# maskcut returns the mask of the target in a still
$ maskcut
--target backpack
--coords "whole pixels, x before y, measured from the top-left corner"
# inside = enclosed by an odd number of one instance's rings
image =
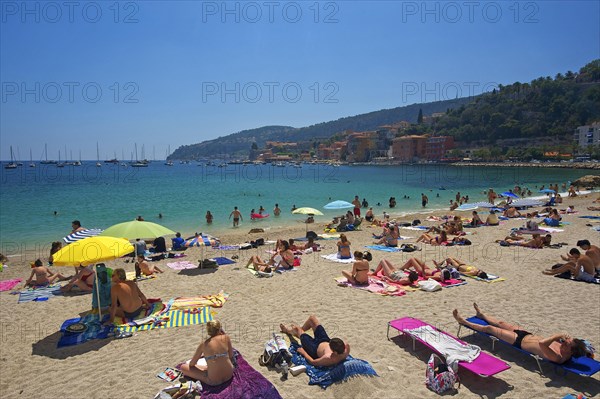
[[[282,369],[284,375],[287,375],[287,370],[291,362],[292,356],[288,349],[288,346],[284,339],[279,335],[273,334],[273,338],[267,342],[263,353],[259,358],[259,365],[274,368],[278,370]]]
[[[425,383],[428,388],[437,393],[440,394],[453,389],[456,382],[458,382],[460,388],[460,382],[458,376],[447,364],[447,363],[436,354],[432,353],[428,361],[426,371],[426,378]]]
[[[418,247],[413,244],[402,244],[400,248],[403,252],[413,252],[419,249],[418,248]]]

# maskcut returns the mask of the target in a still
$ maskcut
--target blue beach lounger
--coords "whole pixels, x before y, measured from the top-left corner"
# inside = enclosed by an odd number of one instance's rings
[[[561,368],[568,372],[574,373],[583,376],[589,377],[600,371],[600,362],[588,357],[573,357],[567,362],[562,364],[554,363],[540,357],[522,349],[518,349],[504,341],[501,340],[496,337],[486,333],[474,330],[477,333],[489,337],[492,341],[492,350],[494,350],[495,342],[498,341],[502,342],[516,350],[524,353],[532,357],[536,360],[541,375],[543,375],[540,361],[548,362],[556,367],[554,368]],[[468,321],[474,324],[478,324],[486,327],[489,323],[477,317],[471,317],[466,319]],[[460,325],[457,335],[459,335],[463,325]],[[464,326],[464,327],[468,328],[470,327]]]

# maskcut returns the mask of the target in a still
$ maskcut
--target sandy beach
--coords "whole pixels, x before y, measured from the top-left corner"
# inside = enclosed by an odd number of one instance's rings
[[[438,247],[418,244],[423,250],[413,253],[390,253],[373,251],[372,269],[383,257],[398,265],[415,255],[430,264],[447,256],[457,257],[506,280],[491,284],[469,279],[465,285],[430,293],[417,291],[398,297],[384,296],[346,287],[338,287],[334,279],[351,266],[327,261],[319,255],[336,253],[335,240],[320,240],[322,252],[302,256],[302,264],[295,271],[263,279],[255,277],[243,267],[251,255],[267,256],[269,245],[245,251],[206,250],[205,257],[239,255],[238,263],[192,273],[184,273],[167,268],[168,260],[157,262],[166,272],[154,279],[139,282],[139,286],[149,299],[216,294],[222,290],[230,294],[229,301],[215,313],[234,343],[249,363],[273,383],[284,398],[430,398],[439,397],[424,386],[426,362],[431,352],[420,344],[413,352],[410,340],[405,338],[387,339],[387,322],[405,316],[418,318],[454,335],[459,327],[451,315],[455,307],[466,317],[474,315],[472,304],[475,300],[483,309],[541,335],[563,332],[588,340],[600,349],[600,286],[542,275],[542,270],[556,263],[580,239],[587,239],[598,246],[598,233],[585,224],[596,222],[578,216],[599,214],[586,209],[598,195],[594,194],[583,198],[565,199],[559,210],[574,204],[579,213],[563,216],[566,231],[553,234],[553,243],[569,243],[561,249],[531,249],[500,246],[493,241],[505,237],[511,228],[524,225],[524,220],[508,220],[499,226],[470,229],[472,246]],[[60,324],[90,309],[90,295],[56,297],[46,301],[17,304],[18,296],[3,291],[0,295],[0,398],[150,398],[169,384],[155,376],[161,371],[191,357],[198,343],[206,334],[204,325],[138,332],[131,338],[94,340],[79,345],[57,349]],[[302,323],[310,314],[317,314],[331,336],[338,336],[350,343],[352,356],[368,361],[380,376],[375,378],[357,377],[323,390],[317,386],[309,386],[306,373],[282,381],[279,374],[258,365],[258,358],[272,332],[278,331],[280,323]],[[547,363],[543,365],[544,375],[539,374],[534,360],[504,345],[496,345],[495,355],[512,367],[494,377],[485,379],[461,370],[459,398],[560,398],[569,393],[581,393],[592,397],[600,395],[600,375],[590,378],[557,372]],[[305,236],[305,224],[282,230],[267,229],[264,233],[248,234],[253,225],[243,222],[241,227],[219,237],[223,244],[233,245],[257,238],[272,240]],[[29,251],[10,258],[9,266],[0,273],[1,279],[28,278],[30,271],[29,264],[39,254]],[[378,227],[347,233],[353,250],[362,250],[373,241],[371,234],[380,232]],[[465,335],[464,339],[491,354],[491,342],[476,335]],[[109,267],[133,271],[133,264],[118,260],[107,263]],[[200,257],[200,248],[191,248],[184,259],[195,263]],[[414,237],[403,242],[414,243],[419,232],[401,229],[401,235]],[[321,234],[323,218],[310,228]],[[73,268],[53,268],[69,275]],[[471,212],[462,212],[460,216],[469,217]]]

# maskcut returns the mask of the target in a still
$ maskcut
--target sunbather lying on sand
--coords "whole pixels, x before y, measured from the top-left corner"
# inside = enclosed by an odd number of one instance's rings
[[[487,279],[488,277],[487,273],[473,266],[468,266],[465,262],[458,259],[451,257],[445,259],[446,265],[456,268],[460,273],[471,276],[479,277],[483,279]],[[437,262],[433,261],[437,268],[443,265],[442,263],[438,264]]]
[[[519,246],[531,248],[542,248],[545,244],[545,239],[539,234],[533,234],[532,240],[526,240],[521,236],[510,236],[505,238],[505,240],[496,240],[496,242],[501,243],[503,242],[508,244],[510,246]]]
[[[494,336],[512,345],[517,348],[539,356],[550,361],[561,364],[566,362],[573,356],[578,357],[586,355],[591,357],[593,354],[593,348],[583,340],[571,338],[571,336],[564,333],[556,334],[546,338],[533,334],[524,330],[520,330],[519,326],[501,320],[487,314],[483,314],[475,302],[473,305],[475,309],[477,317],[484,320],[490,324],[486,326],[472,323],[460,316],[457,309],[453,310],[453,315],[457,322],[474,330],[486,333]]]
[[[448,242],[448,239],[446,231],[442,230],[439,235],[434,237],[432,236],[427,233],[422,234],[417,240],[417,243],[422,241],[423,242],[431,244],[436,246],[440,245],[444,242]]]
[[[61,281],[67,279],[59,273],[53,274],[43,263],[39,258],[32,265],[32,269],[30,277],[26,281],[25,286],[38,287],[42,287],[51,284],[56,281]],[[33,279],[35,276],[35,280]]]
[[[302,327],[293,324],[287,328],[284,324],[280,324],[281,332],[294,336],[300,340],[302,346],[298,348],[298,353],[307,359],[309,364],[320,367],[324,367],[333,366],[345,360],[349,354],[351,347],[339,338],[330,338],[316,316],[311,315]],[[313,329],[314,338],[305,332]]]
[[[521,213],[514,207],[510,207],[503,212],[503,216],[510,218],[514,218],[521,217]]]
[[[418,279],[418,273],[412,269],[407,276],[402,267],[396,268],[391,262],[385,259],[382,259],[375,270],[371,275],[377,275],[381,270],[384,275],[384,280],[393,282],[397,284],[406,285],[413,285]]]

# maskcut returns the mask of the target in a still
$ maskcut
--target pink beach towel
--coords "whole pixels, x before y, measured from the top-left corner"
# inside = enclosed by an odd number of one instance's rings
[[[453,287],[466,284],[466,281],[458,279],[448,279],[443,282],[437,281],[445,288]],[[372,276],[377,279],[383,280],[385,276],[381,269],[377,274]],[[392,281],[387,280],[386,283],[390,285],[393,285],[397,287],[407,287],[407,286],[400,284],[395,283]],[[428,279],[423,277],[419,276],[417,281],[424,281]],[[405,272],[405,273],[408,278],[408,273]]]
[[[10,290],[16,286],[24,280],[20,279],[16,279],[6,280],[0,281],[0,291],[6,291]]]
[[[188,261],[178,261],[180,262],[167,263],[167,266],[172,269],[175,270],[193,269],[198,268],[198,265]]]
[[[342,285],[342,284],[348,287],[355,288],[368,291],[374,293],[382,295],[391,296],[401,296],[407,293],[401,288],[397,286],[393,286],[398,289],[394,291],[387,291],[387,284],[377,279],[369,278],[369,285],[355,285],[348,282],[346,278],[341,277],[336,279],[337,283]]]

